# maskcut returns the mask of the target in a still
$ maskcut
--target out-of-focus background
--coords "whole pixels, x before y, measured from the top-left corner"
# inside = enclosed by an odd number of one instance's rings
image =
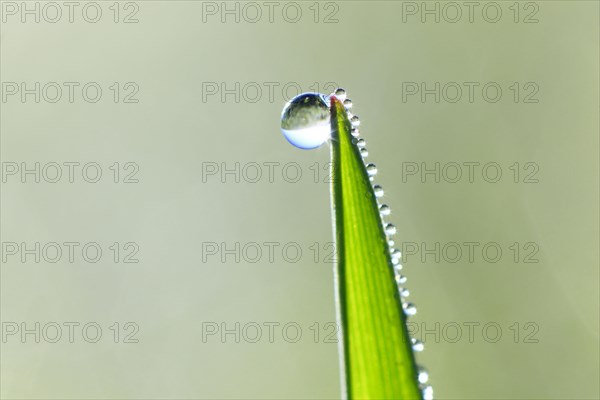
[[[408,328],[427,347],[417,360],[429,370],[436,397],[443,399],[599,398],[598,67],[599,5],[592,1],[479,2],[321,1],[276,2],[110,1],[63,3],[2,1],[0,37],[2,187],[1,192],[1,396],[8,399],[163,398],[339,398],[340,391],[333,290],[328,144],[312,152],[290,147],[279,130],[279,115],[286,100],[303,91],[332,92],[338,85],[347,89],[368,144],[369,160],[376,164],[403,254],[411,300],[419,307]]]

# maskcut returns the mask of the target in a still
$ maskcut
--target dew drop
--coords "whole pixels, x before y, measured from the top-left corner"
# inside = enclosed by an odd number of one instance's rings
[[[352,126],[357,127],[360,125],[360,120],[358,116],[354,115],[349,119],[352,125]]]
[[[357,147],[362,148],[364,148],[366,145],[366,141],[363,139],[358,139],[356,143]]]
[[[350,99],[346,99],[343,101],[343,105],[344,105],[346,109],[351,109],[353,105],[351,100]]]
[[[407,278],[406,276],[397,274],[395,278],[397,283],[400,284],[405,284],[407,282]]]
[[[337,88],[334,93],[335,97],[341,101],[343,102],[346,98],[346,93],[345,89],[341,88]]]
[[[291,144],[302,149],[313,149],[319,147],[329,139],[331,134],[330,119],[330,112],[325,95],[317,93],[303,93],[290,100],[284,107],[281,117],[281,128],[284,135]]]
[[[375,197],[379,198],[383,196],[384,194],[383,188],[379,185],[374,185],[373,188],[375,196]]]
[[[399,288],[399,293],[401,297],[409,297],[410,293],[408,289],[404,288]]]
[[[398,265],[400,264],[400,260],[397,258],[392,258],[391,261],[392,259],[392,264],[394,265]]]
[[[376,166],[374,164],[370,163],[366,166],[366,168],[367,174],[371,177],[376,175],[378,171]]]
[[[389,247],[393,247],[395,244],[394,240],[388,240],[388,245]]]
[[[424,343],[419,340],[415,338],[411,338],[412,346],[413,351],[418,352],[422,352],[424,349]]]
[[[421,367],[419,367],[418,372],[418,379],[419,383],[424,384],[428,382],[429,376],[428,372],[423,368]]]
[[[392,224],[387,224],[385,227],[385,233],[388,235],[394,235],[396,232],[396,227]]]
[[[351,135],[354,137],[358,137],[360,133],[359,132],[358,128],[352,128],[351,131]]]
[[[368,152],[366,148],[361,148],[360,151],[361,156],[364,158],[368,156]]]
[[[394,265],[394,271],[396,275],[400,274],[400,272],[403,268],[404,267],[400,264],[398,263]]]
[[[391,211],[388,205],[384,204],[379,207],[380,214],[383,216],[387,216],[390,215]]]
[[[422,387],[422,394],[423,400],[433,400],[433,390],[432,386],[428,385],[426,385]]]
[[[403,306],[404,311],[407,316],[411,316],[415,315],[417,311],[416,306],[412,303],[404,303]]]
[[[400,259],[401,257],[401,251],[398,249],[393,249],[389,252],[391,253],[391,257],[396,259]]]

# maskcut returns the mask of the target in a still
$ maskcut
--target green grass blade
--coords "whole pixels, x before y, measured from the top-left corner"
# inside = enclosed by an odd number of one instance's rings
[[[331,105],[333,181],[332,186],[332,202],[337,250],[336,283],[338,314],[342,329],[343,365],[344,384],[347,397],[351,399],[421,399],[422,395],[417,380],[418,373],[406,324],[406,319],[394,277],[394,272],[386,236],[372,185],[369,179],[359,150],[352,140],[351,125],[345,108],[341,102],[332,96]]]

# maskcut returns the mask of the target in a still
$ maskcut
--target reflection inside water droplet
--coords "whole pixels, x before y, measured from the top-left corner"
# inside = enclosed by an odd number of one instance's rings
[[[318,93],[303,93],[290,100],[285,106],[282,112],[281,119],[281,128],[284,135],[289,142],[295,146],[302,149],[313,149],[319,147],[331,137],[330,112],[326,96]]]

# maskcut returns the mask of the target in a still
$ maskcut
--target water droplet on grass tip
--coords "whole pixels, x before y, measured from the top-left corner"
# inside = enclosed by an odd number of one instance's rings
[[[366,141],[363,139],[358,139],[356,143],[357,147],[362,148],[364,148],[366,145]]]
[[[343,101],[343,105],[344,105],[346,109],[351,109],[353,104],[352,105],[352,101],[350,99],[346,99]]]
[[[364,158],[368,156],[368,150],[365,148],[361,148],[360,151],[361,156]]]
[[[289,142],[295,146],[302,149],[313,149],[319,147],[331,137],[330,112],[326,96],[318,93],[303,93],[290,100],[284,107],[281,117],[281,128],[284,135]]]
[[[407,281],[407,277],[403,275],[396,275],[396,277],[395,278],[398,284],[405,284]]]
[[[337,88],[334,93],[335,97],[341,101],[343,102],[346,98],[346,93],[345,89],[341,88]]]
[[[384,194],[383,188],[379,185],[374,185],[373,188],[375,196],[375,197],[379,198],[383,196]]]
[[[349,119],[352,125],[352,126],[357,127],[360,125],[360,120],[358,116],[354,115]]]

